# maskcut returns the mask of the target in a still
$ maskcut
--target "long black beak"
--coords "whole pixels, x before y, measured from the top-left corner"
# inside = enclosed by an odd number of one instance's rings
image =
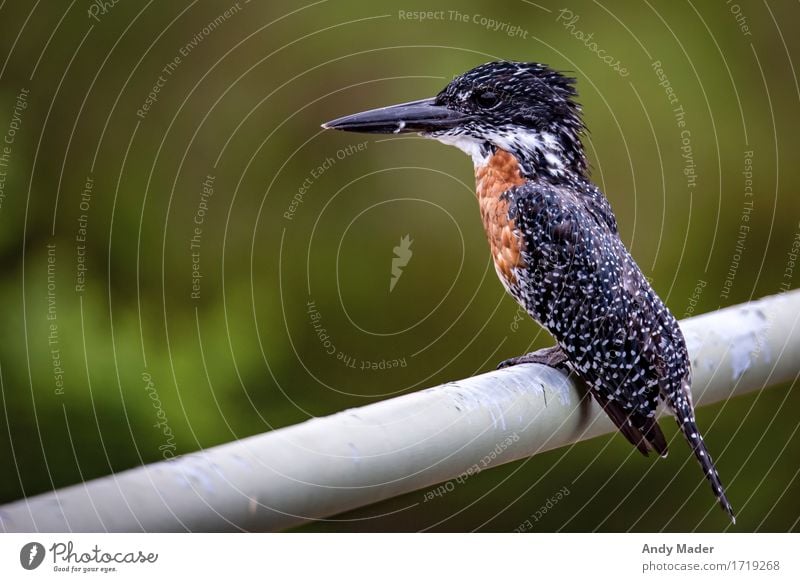
[[[434,97],[411,102],[375,109],[342,117],[322,124],[322,128],[367,133],[394,133],[429,132],[445,130],[453,127],[467,120],[469,116],[441,105],[436,105]]]

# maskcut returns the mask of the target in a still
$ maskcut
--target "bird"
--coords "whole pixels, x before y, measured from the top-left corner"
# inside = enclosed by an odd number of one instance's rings
[[[470,156],[474,165],[479,210],[497,275],[507,291],[531,317],[554,337],[556,345],[503,361],[498,368],[533,362],[575,373],[621,433],[645,457],[652,451],[665,458],[669,447],[655,415],[661,401],[672,414],[694,454],[720,506],[735,524],[735,514],[697,424],[691,393],[692,371],[685,340],[675,317],[663,303],[621,240],[610,202],[592,180],[582,140],[587,130],[578,98],[575,78],[541,63],[500,60],[482,64],[454,78],[434,97],[355,113],[321,124],[325,129],[384,134],[415,133],[458,148]]]

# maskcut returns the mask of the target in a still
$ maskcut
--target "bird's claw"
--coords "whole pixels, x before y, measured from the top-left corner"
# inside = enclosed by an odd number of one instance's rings
[[[497,369],[505,368],[521,364],[530,363],[536,363],[562,370],[569,371],[568,361],[566,356],[559,346],[553,346],[551,347],[542,349],[515,357],[504,360],[498,364]]]

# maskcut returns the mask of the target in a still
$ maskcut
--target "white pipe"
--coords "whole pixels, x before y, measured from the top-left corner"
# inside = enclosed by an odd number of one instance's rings
[[[523,365],[461,380],[245,439],[0,506],[0,525],[4,531],[176,531],[279,530],[450,480],[467,478],[471,473],[613,431],[613,425],[592,400],[581,400],[582,390],[563,373],[540,365]],[[700,406],[795,379],[800,369],[800,291],[794,291],[682,321],[694,368],[694,400]]]

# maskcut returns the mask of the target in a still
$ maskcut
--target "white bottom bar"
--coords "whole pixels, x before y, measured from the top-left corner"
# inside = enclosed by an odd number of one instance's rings
[[[743,580],[799,580],[800,537],[790,534],[312,534],[7,534],[0,536],[0,580],[96,579],[113,580],[190,580],[201,575],[203,580],[287,580],[364,581],[455,580],[461,581],[572,580]],[[23,567],[22,562],[39,565],[30,571]]]

